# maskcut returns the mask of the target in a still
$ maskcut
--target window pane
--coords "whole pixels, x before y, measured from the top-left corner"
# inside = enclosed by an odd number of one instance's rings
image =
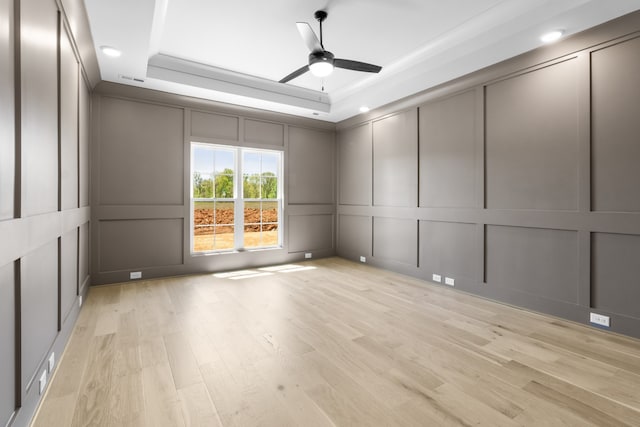
[[[243,155],[243,198],[261,198],[261,184],[260,180],[261,166],[261,157],[260,153],[254,152],[245,152]]]
[[[214,250],[225,250],[234,249],[234,226],[215,226],[215,233]]]
[[[233,198],[234,196],[233,185],[234,175],[215,175],[215,198]]]
[[[261,232],[259,223],[252,225],[244,225],[244,248],[254,248],[263,246],[261,242]]]
[[[195,201],[193,209],[194,226],[214,225],[214,202],[209,202]]]
[[[268,174],[273,176],[277,176],[278,172],[278,168],[279,160],[280,155],[275,153],[262,153],[262,164],[261,171],[263,175]]]
[[[261,221],[260,202],[245,202],[244,207],[244,224],[260,224]]]
[[[196,172],[200,172],[206,174],[213,174],[214,168],[214,150],[210,148],[197,145],[193,145],[193,161],[192,170]]]
[[[262,202],[261,209],[262,207],[262,223],[278,223],[278,204],[277,200],[272,202]]]
[[[199,172],[195,172],[193,175],[193,198],[213,198],[213,182],[211,176],[207,174],[203,174]]]
[[[261,189],[260,182],[260,178],[259,174],[255,174],[249,175],[245,174],[243,177],[243,197],[246,199],[256,198],[260,198],[260,193]]]
[[[235,165],[234,152],[226,150],[216,150],[215,155],[215,174],[233,174],[235,170]]]
[[[265,199],[275,199],[278,197],[277,190],[278,189],[277,182],[277,178],[274,174],[273,176],[267,175],[263,175],[262,180],[262,192],[261,197]]]
[[[242,166],[244,174],[248,175],[261,174],[261,154],[257,152],[252,152],[244,152],[243,158],[243,162]]]
[[[274,224],[263,224],[262,229],[262,246],[277,246],[279,242],[278,241],[278,223]]]
[[[252,248],[272,246],[278,246],[278,224],[265,224],[261,226],[256,224],[252,225],[245,225],[244,230],[244,247],[249,249]]]
[[[194,230],[193,247],[193,252],[209,251],[213,249],[213,229],[212,225],[214,224],[214,202],[201,202],[195,201],[193,209]]]
[[[214,249],[214,226],[194,226],[193,247],[193,252],[201,252],[210,251]]]
[[[215,225],[234,225],[234,202],[216,202],[215,207]]]

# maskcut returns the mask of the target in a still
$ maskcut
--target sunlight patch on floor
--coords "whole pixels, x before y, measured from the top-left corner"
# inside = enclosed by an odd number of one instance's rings
[[[235,280],[258,277],[273,275],[275,273],[287,273],[305,271],[318,269],[317,267],[292,264],[287,264],[283,265],[259,268],[255,270],[249,269],[212,274],[217,278]]]
[[[273,272],[286,273],[300,271],[313,270],[318,268],[314,266],[305,266],[293,264],[287,264],[285,265],[259,268],[259,270],[264,271]]]

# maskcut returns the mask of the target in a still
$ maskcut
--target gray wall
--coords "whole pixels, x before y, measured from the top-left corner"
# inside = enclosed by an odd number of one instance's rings
[[[590,311],[611,316],[611,330],[640,337],[639,285],[640,235],[640,75],[640,13],[635,13],[565,40],[480,71],[337,125],[338,185],[337,228],[337,254],[355,260],[365,255],[368,263],[431,280],[433,273],[453,278],[457,289],[588,324]]]
[[[144,278],[251,267],[301,260],[308,251],[315,257],[334,255],[335,191],[335,126],[329,123],[238,107],[109,83],[101,83],[96,89],[93,98],[91,211],[92,215],[92,284],[99,284],[128,281],[131,271],[141,271]],[[190,145],[191,141],[280,150],[284,152],[284,236],[282,248],[210,255],[192,255],[190,249]]]
[[[88,290],[89,228],[89,150],[90,92],[86,70],[95,75],[95,55],[86,56],[82,67],[78,47],[93,44],[88,36],[84,7],[75,0],[64,2],[67,14],[59,12],[59,3],[53,0],[0,0],[0,425],[23,426],[28,424],[40,399],[38,379],[47,370],[47,360],[52,353],[59,359],[75,322],[79,309],[78,298]],[[67,21],[74,21],[78,39],[68,29]],[[39,37],[24,35],[27,31]]]

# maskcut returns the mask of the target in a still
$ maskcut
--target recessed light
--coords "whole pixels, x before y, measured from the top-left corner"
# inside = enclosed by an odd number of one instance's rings
[[[370,111],[370,108],[366,106],[361,106],[359,109],[359,110],[361,113],[365,113]]]
[[[543,34],[540,38],[540,40],[545,43],[551,43],[561,38],[564,33],[564,30],[556,30]]]
[[[106,46],[100,46],[101,51],[106,55],[110,57],[116,58],[121,56],[121,51],[113,47],[104,45]]]

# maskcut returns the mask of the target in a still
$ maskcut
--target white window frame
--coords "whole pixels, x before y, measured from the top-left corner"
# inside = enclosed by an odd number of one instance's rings
[[[254,251],[274,249],[283,249],[283,203],[284,199],[283,190],[283,176],[284,152],[280,150],[235,146],[191,141],[190,146],[190,172],[189,176],[190,206],[190,255],[195,256],[246,251]],[[277,199],[251,199],[246,201],[268,202],[277,202],[278,228],[278,243],[274,245],[244,248],[244,206],[245,200],[243,192],[243,169],[243,156],[245,152],[278,154],[279,158],[277,166]],[[234,191],[233,198],[193,198],[194,150],[196,146],[213,149],[225,150],[234,152]],[[194,205],[196,201],[222,202],[227,201],[234,203],[234,247],[227,249],[215,249],[207,251],[194,251],[194,231],[195,227],[194,218]],[[212,175],[213,184],[215,192],[215,175]]]

